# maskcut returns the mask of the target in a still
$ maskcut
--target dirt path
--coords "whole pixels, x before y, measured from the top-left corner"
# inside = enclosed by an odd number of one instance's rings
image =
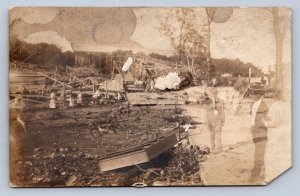
[[[227,185],[245,185],[249,184],[250,173],[252,166],[252,156],[254,152],[253,145],[250,143],[246,144],[243,144],[229,149],[217,154],[212,154],[208,155],[207,159],[203,161],[200,165],[204,183],[206,186]]]
[[[251,141],[250,128],[250,116],[248,112],[249,108],[248,104],[243,104],[240,111],[240,115],[236,115],[232,112],[231,105],[227,103],[226,108],[226,122],[222,132],[222,140],[224,151],[217,154],[210,153],[201,163],[201,171],[203,180],[205,185],[242,185],[249,184],[250,172],[252,167],[253,159],[254,146]],[[197,124],[195,129],[189,130],[189,139],[191,144],[210,147],[210,135],[206,124]],[[197,122],[205,122],[205,109],[200,105],[182,105],[181,107],[186,110],[188,115],[192,116],[193,120]]]

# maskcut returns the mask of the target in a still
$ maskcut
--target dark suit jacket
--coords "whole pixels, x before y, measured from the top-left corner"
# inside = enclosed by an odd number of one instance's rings
[[[253,141],[256,142],[257,142],[268,139],[267,138],[267,127],[264,125],[263,120],[264,119],[266,119],[269,109],[266,103],[262,100],[259,106],[258,107],[255,118],[255,122],[253,126],[252,124],[252,131]],[[251,109],[251,113],[252,113],[252,109],[255,102],[252,105]]]
[[[224,102],[220,99],[216,99],[215,102],[215,104],[213,104],[213,100],[211,99],[210,99],[206,102],[207,106],[207,115],[208,125],[215,128],[224,126],[225,120]],[[215,111],[217,111],[217,114],[215,114]]]

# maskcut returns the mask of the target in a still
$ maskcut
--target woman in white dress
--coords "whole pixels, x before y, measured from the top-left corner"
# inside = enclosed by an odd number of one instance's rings
[[[82,105],[83,104],[82,99],[82,95],[81,90],[77,95],[77,103],[78,105]]]
[[[72,95],[71,93],[69,100],[69,107],[74,107],[75,105],[74,100],[72,96]]]
[[[49,108],[51,109],[55,109],[56,107],[55,98],[55,94],[53,91],[50,95],[50,103]]]
[[[265,124],[268,128],[268,141],[266,147],[265,160],[266,182],[269,182],[273,180],[289,168],[291,167],[292,163],[292,159],[291,155],[292,151],[291,144],[292,144],[291,135],[291,106],[290,102],[276,101],[270,106],[268,114],[268,118],[265,122]]]

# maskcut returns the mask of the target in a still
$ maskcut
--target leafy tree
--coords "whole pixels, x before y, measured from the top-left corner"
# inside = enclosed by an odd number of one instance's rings
[[[193,73],[194,66],[197,59],[201,58],[205,58],[206,49],[205,42],[205,38],[202,34],[201,29],[196,28],[196,10],[192,8],[172,8],[168,13],[166,17],[160,22],[160,26],[159,31],[168,37],[177,57],[178,55],[179,62],[181,65],[184,61],[187,63],[189,71]]]
[[[251,63],[245,63],[237,59],[232,60],[232,59],[223,58],[221,59],[212,59],[212,65],[216,66],[215,67],[216,72],[223,74],[227,73],[230,74],[235,77],[240,76],[244,77],[248,77],[249,72],[249,68],[253,69],[252,70],[252,76],[255,77],[261,77],[263,74],[262,70]]]
[[[24,63],[30,63],[38,65],[47,66],[51,66],[52,64],[69,65],[74,65],[74,61],[75,57],[74,53],[69,51],[63,53],[60,51],[62,50],[57,47],[53,45],[45,43],[33,44],[29,44],[23,41],[21,41],[17,39],[11,39],[10,42],[10,61],[16,61]]]

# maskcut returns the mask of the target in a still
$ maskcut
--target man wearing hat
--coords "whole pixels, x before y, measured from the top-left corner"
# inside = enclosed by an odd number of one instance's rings
[[[213,88],[210,92],[211,96],[206,99],[207,111],[207,122],[210,135],[212,152],[217,153],[221,151],[222,151],[222,146],[221,137],[222,127],[224,126],[225,120],[224,101],[218,98],[218,93],[217,89]]]
[[[267,119],[267,114],[269,110],[268,105],[264,102],[263,98],[264,96],[264,92],[260,92],[256,92],[254,99],[254,103],[252,104],[250,112],[251,116],[251,131],[252,137],[255,147],[254,158],[254,162],[253,167],[251,171],[251,177],[250,181],[255,182],[257,182],[264,179],[265,171],[264,162],[266,143],[267,145],[267,128],[265,124],[265,122]]]

